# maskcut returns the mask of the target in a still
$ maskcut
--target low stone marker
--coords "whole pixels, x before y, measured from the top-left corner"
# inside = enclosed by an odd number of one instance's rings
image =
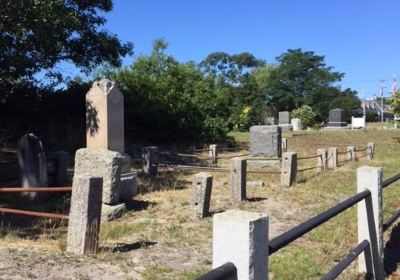
[[[293,184],[296,177],[297,171],[297,154],[292,152],[285,152],[287,153],[283,153],[282,157],[281,174],[281,186],[288,187],[292,185]]]
[[[212,144],[210,145],[209,146],[209,156],[211,159],[211,163],[213,164],[217,164],[218,162],[218,157],[217,159],[218,155],[217,146],[216,144]]]
[[[247,176],[246,170],[247,166],[247,162],[245,159],[237,158],[232,158],[230,164],[230,165],[229,185],[231,189],[231,196],[232,200],[237,201],[244,201],[246,198],[246,184]]]
[[[280,157],[282,153],[282,147],[281,140],[282,142],[281,129],[279,126],[275,125],[265,126],[254,126],[250,127],[250,152],[252,156]]]
[[[263,214],[237,210],[228,210],[227,212],[215,214],[213,220],[213,268],[219,267],[227,262],[232,262],[237,269],[237,280],[251,280],[268,279],[268,216]]]
[[[150,147],[144,147],[143,153],[142,154],[143,166],[143,170],[145,174],[152,176],[156,176],[158,172],[158,162],[159,164],[158,155],[158,147],[152,146]]]
[[[22,186],[27,188],[38,187],[44,187],[48,186],[47,162],[45,154],[43,148],[42,144],[38,137],[31,133],[22,136],[18,142],[18,161],[21,172],[21,180]]]
[[[348,146],[347,149],[347,159],[354,162],[355,160],[356,162],[356,159],[355,146]]]
[[[68,172],[67,172],[70,156],[67,152],[63,151],[57,151],[54,155],[54,173],[53,186],[58,186],[62,187],[67,186],[68,182]]]
[[[209,174],[204,172],[199,173],[194,175],[193,181],[192,190],[191,206],[195,214],[199,218],[205,218],[209,213],[210,202],[212,189],[213,176]]]
[[[328,149],[328,153],[327,164],[328,168],[336,169],[337,167],[337,163],[338,159],[337,154],[337,149],[336,147],[332,147]]]
[[[325,171],[327,167],[327,150],[325,149],[319,148],[321,149],[317,149],[317,156],[318,154],[317,161],[317,165],[321,167],[321,171]]]
[[[98,177],[94,177],[89,175],[74,176],[72,189],[71,206],[69,216],[67,240],[67,252],[70,252],[78,254],[93,254],[97,251],[98,245],[98,238],[100,227],[100,223],[102,199],[102,179]]]

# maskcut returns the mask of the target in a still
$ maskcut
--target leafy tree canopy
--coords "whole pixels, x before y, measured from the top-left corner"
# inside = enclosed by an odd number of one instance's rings
[[[77,0],[1,0],[0,5],[0,85],[12,85],[24,79],[28,79],[40,71],[46,70],[48,74],[61,78],[61,74],[52,69],[59,62],[65,60],[71,62],[84,71],[90,71],[97,65],[107,62],[115,66],[119,66],[121,62],[120,57],[132,53],[132,43],[121,43],[115,35],[99,28],[106,23],[106,19],[99,14],[111,11],[112,7],[112,0],[93,0],[89,1]]]

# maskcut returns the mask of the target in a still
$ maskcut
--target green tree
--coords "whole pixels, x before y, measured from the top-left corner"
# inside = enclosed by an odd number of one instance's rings
[[[291,117],[294,118],[298,118],[301,120],[301,124],[306,127],[312,127],[315,123],[315,119],[316,115],[313,111],[311,107],[306,105],[303,105],[303,106],[299,108],[292,111],[291,113]]]
[[[89,1],[71,0],[1,0],[0,5],[0,85],[12,87],[23,79],[30,79],[35,74],[44,70],[50,75],[61,78],[61,74],[53,68],[59,61],[68,61],[85,71],[89,71],[98,65],[107,62],[115,66],[120,65],[121,61],[120,57],[131,53],[132,43],[121,43],[117,36],[99,28],[107,22],[102,14],[112,10],[112,0],[93,0]]]
[[[339,92],[335,84],[341,80],[344,75],[343,73],[333,71],[332,67],[326,65],[324,61],[324,56],[320,56],[311,51],[303,51],[300,49],[290,49],[277,58],[278,66],[271,71],[269,78],[264,88],[267,104],[276,113],[279,111],[286,110],[290,111],[304,104],[310,105],[314,108],[313,104],[317,104],[325,94],[330,94],[334,91]]]
[[[389,98],[388,103],[390,106],[390,111],[395,115],[399,116],[400,114],[400,91],[395,91],[392,95],[390,99]]]
[[[112,78],[119,83],[125,95],[126,129],[129,138],[141,141],[157,142],[186,141],[202,142],[217,141],[223,139],[228,131],[223,119],[220,117],[226,110],[225,104],[220,91],[215,90],[215,79],[211,76],[205,77],[201,71],[192,63],[180,63],[173,57],[166,53],[168,44],[163,40],[156,40],[153,45],[153,50],[150,56],[140,56],[130,67],[117,71]]]

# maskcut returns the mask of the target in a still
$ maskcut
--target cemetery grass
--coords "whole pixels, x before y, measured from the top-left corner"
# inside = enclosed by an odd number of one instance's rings
[[[344,162],[341,167],[317,175],[318,169],[298,173],[297,184],[289,188],[279,188],[279,175],[249,174],[248,181],[263,180],[266,185],[262,188],[247,188],[248,201],[240,202],[230,202],[227,174],[215,172],[211,201],[210,216],[200,221],[192,216],[190,210],[191,180],[193,172],[169,172],[162,169],[157,179],[140,178],[140,192],[128,206],[130,210],[121,219],[103,224],[100,233],[100,250],[95,256],[79,257],[65,253],[66,226],[56,225],[42,220],[28,228],[2,226],[0,263],[5,279],[93,279],[193,279],[212,268],[212,215],[230,209],[238,209],[265,213],[270,216],[270,239],[356,193],[356,168],[363,165],[383,166],[385,179],[400,172],[400,144],[395,137],[400,137],[400,132],[392,130],[367,130],[359,131],[322,133],[323,132],[286,134],[289,150],[297,152],[299,157],[314,155],[317,148],[328,147],[343,144],[365,144],[370,141],[377,143],[376,156],[373,161],[368,162],[365,157],[356,162]],[[357,243],[356,208],[352,207],[270,257],[270,279],[318,279],[348,253]],[[384,214],[386,219],[400,206],[400,182],[384,190]],[[363,279],[356,271],[356,265],[354,262],[339,279]],[[316,159],[299,161],[299,169],[315,166]],[[248,133],[232,134],[240,142],[248,142]],[[387,231],[385,242],[389,241],[391,229]],[[395,269],[389,279],[397,279]],[[222,161],[220,166],[227,166],[227,161]],[[29,234],[33,227],[36,231],[34,235]],[[339,150],[344,150],[346,146],[338,146]]]

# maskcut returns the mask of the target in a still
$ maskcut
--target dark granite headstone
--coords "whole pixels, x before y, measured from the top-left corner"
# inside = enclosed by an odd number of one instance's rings
[[[22,187],[43,187],[47,186],[47,163],[46,158],[41,141],[34,134],[30,133],[25,135],[21,137],[18,143],[18,160],[21,172]]]
[[[347,125],[346,119],[346,115],[344,110],[339,108],[336,108],[329,111],[329,121],[327,125],[329,127],[346,127]]]

